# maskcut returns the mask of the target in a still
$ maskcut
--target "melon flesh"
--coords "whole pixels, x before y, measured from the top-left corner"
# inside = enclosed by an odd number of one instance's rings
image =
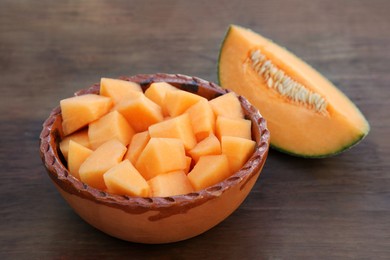
[[[125,99],[129,96],[133,96],[134,92],[141,93],[142,93],[142,89],[138,83],[117,79],[105,78],[101,78],[100,87],[100,95],[105,96],[112,98],[114,104],[118,104],[121,100]]]
[[[60,149],[65,159],[68,160],[68,156],[69,144],[71,140],[72,140],[87,148],[90,148],[90,144],[88,136],[88,128],[84,128],[67,136],[62,139],[59,145],[60,145]]]
[[[123,145],[127,146],[129,143],[135,132],[124,117],[117,111],[114,111],[109,113],[97,120],[89,124],[88,133],[89,140],[91,145],[92,149],[96,149],[102,144],[112,139],[116,139],[120,141]]]
[[[350,147],[369,133],[369,124],[355,105],[338,89],[330,82],[310,66],[287,50],[256,33],[248,29],[233,25],[228,30],[220,51],[218,71],[219,82],[222,87],[230,89],[247,98],[252,104],[258,108],[267,121],[271,134],[271,142],[272,146],[291,154],[306,157],[324,157],[338,153]],[[297,95],[298,92],[291,92],[292,86],[300,86],[302,95]],[[281,81],[290,88],[282,87]],[[262,58],[266,58],[263,63],[259,62]],[[262,65],[268,62],[268,67]],[[265,76],[265,70],[270,72]],[[270,67],[274,68],[271,73]],[[259,52],[262,56],[260,60]]]
[[[125,82],[102,78],[100,93],[108,96],[87,95],[64,101],[63,111],[72,110],[79,121],[88,122],[82,129],[63,137],[59,147],[64,155],[70,173],[84,183],[97,189],[121,195],[136,196],[172,196],[194,192],[216,184],[227,178],[241,167],[253,152],[255,142],[251,140],[251,121],[245,119],[239,98],[232,92],[209,101],[205,98],[176,88],[166,83],[153,83],[145,94]],[[167,117],[162,114],[162,106],[167,110]],[[87,104],[78,104],[85,99]],[[111,107],[114,99],[115,106]],[[82,110],[79,115],[77,109]],[[86,111],[92,111],[89,115]],[[100,107],[101,102],[104,106]]]
[[[139,157],[139,156],[147,144],[150,139],[150,136],[148,131],[143,131],[145,132],[141,132],[134,134],[132,138],[126,154],[124,158],[124,159],[128,159],[132,164],[136,163]]]
[[[68,167],[69,171],[72,175],[78,179],[80,179],[79,173],[79,169],[82,163],[91,155],[93,151],[82,145],[72,140],[70,140],[69,145]]]
[[[185,173],[188,174],[192,166],[193,161],[192,157],[188,156],[184,156],[186,157],[186,168],[184,170]]]
[[[134,196],[140,196],[145,197],[149,196],[149,185],[135,167],[131,164],[129,160],[123,160],[123,161],[109,169],[103,176],[105,184],[107,187],[108,191],[116,194]]]
[[[102,190],[107,189],[103,178],[103,174],[111,168],[121,162],[122,159],[127,149],[122,143],[115,139],[114,139],[103,144],[92,153],[81,165],[79,169],[79,174],[81,181],[95,188]]]
[[[231,175],[229,167],[228,160],[226,155],[222,154],[223,155],[214,155],[202,156],[188,175],[187,175],[191,183],[195,190],[199,190],[204,189],[218,183],[222,181]]]
[[[207,137],[215,131],[215,117],[214,112],[208,100],[201,100],[186,110],[186,113],[188,113],[191,123],[193,131],[198,142],[202,140]]]
[[[218,139],[214,134],[210,134],[209,136],[201,141],[192,149],[188,152],[194,160],[195,162],[199,162],[198,161],[201,156],[212,155],[217,155],[221,154],[221,145]]]
[[[251,140],[251,122],[250,120],[242,119],[228,118],[223,116],[218,116],[217,120],[216,121],[216,135],[220,141],[223,135],[224,136],[232,136],[245,138]]]
[[[207,100],[203,97],[183,90],[178,90],[176,91],[168,91],[165,96],[163,104],[163,108],[167,111],[170,116],[174,117],[180,115],[186,111],[187,109],[201,100]]]
[[[62,126],[64,135],[68,135],[82,128],[91,122],[99,118],[107,113],[110,109],[112,105],[112,101],[111,98],[106,97],[94,94],[85,94],[87,95],[76,96],[61,100],[60,102],[62,117]]]
[[[126,119],[132,127],[136,132],[141,132],[147,130],[149,126],[159,122],[163,120],[163,115],[161,109],[161,107],[149,99],[143,94],[135,99],[124,100],[118,104],[117,109]]]
[[[186,113],[179,116],[165,120],[164,121],[150,126],[148,130],[151,137],[175,138],[180,139],[183,143],[186,150],[192,149],[196,144],[196,138],[194,134],[189,116],[187,113]]]
[[[222,95],[209,101],[210,104],[216,116],[221,116],[229,118],[234,118],[238,119],[240,118],[244,118],[244,116],[240,101],[238,99],[235,93],[231,92],[224,95]]]
[[[243,166],[253,153],[256,145],[255,141],[244,138],[228,136],[223,136],[221,142],[221,147],[222,153],[226,155],[228,159],[229,163],[229,167],[232,172],[236,172]]]
[[[160,174],[166,173],[172,171],[182,170],[186,169],[187,165],[187,161],[185,153],[184,146],[181,140],[173,138],[151,138],[146,146],[140,155],[135,166],[146,180],[148,180]]]
[[[167,92],[172,91],[177,91],[178,89],[170,84],[165,82],[156,82],[151,84],[145,92],[145,96],[157,104],[161,107],[162,107],[162,111],[164,116],[168,116],[168,112],[163,105],[165,97]]]
[[[194,190],[187,176],[184,171],[173,171],[175,172],[170,172],[156,176],[148,181],[151,191],[151,195],[155,197],[175,196],[176,195],[186,194],[194,191]]]

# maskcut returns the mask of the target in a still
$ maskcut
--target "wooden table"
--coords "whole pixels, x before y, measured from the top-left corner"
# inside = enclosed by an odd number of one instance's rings
[[[0,259],[34,259],[121,258],[182,259],[191,258],[232,259],[385,259],[390,257],[390,93],[389,89],[390,75],[390,2],[386,0],[324,1],[319,0],[181,1],[90,1],[22,1],[0,0],[0,79],[1,86],[0,145]],[[58,105],[59,100],[106,77],[161,72],[188,74],[217,82],[216,67],[219,47],[227,28],[232,23],[248,27],[263,34],[291,50],[315,67],[331,80],[356,103],[369,120],[372,129],[368,137],[353,149],[332,158],[312,160],[295,158],[272,150],[261,176],[250,195],[240,208],[221,224],[202,235],[186,241],[163,245],[147,245],[124,242],[105,235],[82,221],[62,199],[46,174],[38,154],[38,139],[42,124],[52,108]]]

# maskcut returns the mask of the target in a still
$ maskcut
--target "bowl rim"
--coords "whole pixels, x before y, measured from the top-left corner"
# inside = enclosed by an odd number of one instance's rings
[[[184,206],[188,209],[212,199],[219,197],[230,188],[237,185],[241,185],[241,190],[250,179],[260,172],[265,163],[268,154],[270,141],[270,133],[267,127],[267,123],[258,110],[243,96],[237,95],[243,108],[245,116],[252,121],[252,132],[259,133],[255,138],[256,144],[255,151],[241,169],[236,172],[226,179],[208,188],[187,194],[164,197],[136,197],[112,194],[92,187],[82,182],[71,175],[66,167],[63,163],[63,157],[59,149],[58,141],[62,137],[61,126],[62,121],[60,105],[52,110],[48,118],[44,121],[40,135],[40,156],[48,174],[57,186],[69,193],[106,205],[135,213],[141,213],[151,210],[155,210],[168,209],[172,207]],[[120,79],[135,82],[141,85],[144,91],[152,82],[166,82],[178,86],[184,90],[195,93],[200,90],[208,99],[228,93],[233,91],[222,88],[216,84],[196,77],[192,77],[180,74],[173,74],[158,73],[154,74],[140,74],[133,76],[123,76],[118,78]],[[76,92],[75,96],[94,93],[99,94],[100,83],[96,83],[89,87]]]

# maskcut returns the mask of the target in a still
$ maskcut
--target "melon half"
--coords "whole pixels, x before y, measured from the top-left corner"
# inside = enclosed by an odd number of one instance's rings
[[[270,130],[272,147],[287,153],[304,157],[325,157],[337,154],[349,148],[364,138],[368,133],[370,128],[367,120],[351,100],[329,81],[314,69],[289,51],[258,34],[248,29],[233,25],[228,30],[220,50],[218,66],[219,83],[224,88],[230,89],[247,98],[253,105],[257,107],[267,121]]]

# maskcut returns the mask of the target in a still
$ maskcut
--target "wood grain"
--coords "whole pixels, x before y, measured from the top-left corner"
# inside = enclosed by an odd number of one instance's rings
[[[388,259],[390,255],[390,142],[388,136],[390,125],[390,93],[389,89],[390,45],[390,2],[385,0],[351,0],[329,1],[322,0],[204,1],[121,1],[62,1],[0,0],[0,75],[1,83],[0,110],[0,162],[1,166],[0,185],[0,259],[144,258],[157,259],[185,259],[190,258],[235,259]],[[219,47],[227,28],[232,23],[252,28],[291,50],[315,67],[332,81],[355,102],[369,120],[372,129],[368,137],[356,147],[335,157],[318,160],[308,160],[291,157],[272,150],[261,176],[250,195],[238,210],[221,224],[201,236],[180,243],[153,246],[129,243],[112,238],[94,229],[80,219],[61,198],[46,174],[39,157],[38,138],[42,124],[52,108],[58,105],[59,100],[106,77],[161,72],[186,74],[217,82],[216,67]]]

